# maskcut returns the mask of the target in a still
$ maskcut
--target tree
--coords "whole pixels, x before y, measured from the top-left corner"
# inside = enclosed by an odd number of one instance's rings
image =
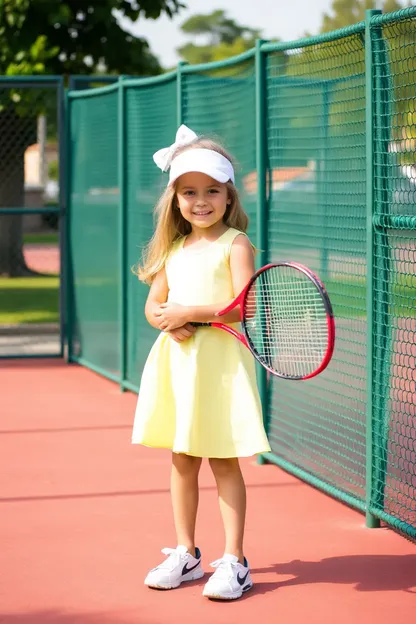
[[[400,2],[397,0],[384,0],[381,8],[380,5],[381,3],[376,0],[333,0],[331,15],[324,13],[321,29],[321,33],[328,32],[354,24],[365,19],[365,12],[367,9],[382,8],[384,13],[396,11],[402,8],[407,4],[404,1]]]
[[[119,25],[117,16],[121,14],[134,21],[140,17],[156,19],[162,13],[172,16],[183,6],[179,0],[65,0],[0,0],[0,75],[9,76],[19,75],[23,76],[49,74],[86,74],[99,72],[147,75],[160,74],[162,70],[157,59],[151,52],[146,41],[124,31]],[[24,89],[2,87],[0,94],[0,207],[17,207],[23,205],[24,167],[23,159],[26,148],[36,140],[36,126],[38,115],[45,112],[51,104],[51,96],[44,93],[34,98],[34,93]],[[19,276],[32,274],[25,263],[22,251],[22,217],[15,215],[0,215],[0,275]]]
[[[261,37],[260,30],[237,24],[233,19],[228,18],[223,10],[217,10],[209,14],[194,15],[181,25],[181,29],[184,33],[194,36],[202,36],[206,39],[205,43],[198,45],[194,43],[189,43],[177,49],[183,59],[192,64],[203,63],[220,60],[239,54],[254,47],[256,39]]]

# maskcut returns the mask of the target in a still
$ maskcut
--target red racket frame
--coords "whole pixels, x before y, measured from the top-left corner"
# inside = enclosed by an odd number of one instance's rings
[[[279,377],[290,380],[305,380],[314,377],[320,373],[328,366],[333,354],[335,343],[335,324],[333,312],[330,300],[326,290],[320,279],[307,267],[299,263],[282,261],[280,262],[267,264],[256,271],[239,295],[225,308],[216,314],[219,317],[225,315],[240,304],[240,317],[243,333],[241,333],[229,326],[219,322],[205,323],[192,323],[196,326],[207,326],[214,327],[225,330],[239,340],[243,345],[249,349],[260,364],[273,375]],[[327,315],[328,339],[328,344],[326,352],[320,366],[314,371],[304,376],[291,376],[278,373],[265,364],[258,355],[254,347],[250,342],[249,334],[246,329],[246,322],[244,317],[244,313],[246,301],[250,287],[260,274],[268,270],[278,266],[285,266],[294,268],[305,274],[315,285],[322,298]]]

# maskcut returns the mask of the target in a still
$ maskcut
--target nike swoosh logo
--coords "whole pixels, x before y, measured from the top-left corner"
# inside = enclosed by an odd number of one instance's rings
[[[197,564],[191,567],[188,567],[188,564],[186,563],[182,571],[182,575],[186,575],[187,574],[199,566],[200,562],[199,560],[197,563]]]
[[[238,582],[241,586],[244,585],[245,582],[248,576],[249,572],[249,570],[248,570],[244,577],[240,577],[239,572],[237,575],[237,580]]]

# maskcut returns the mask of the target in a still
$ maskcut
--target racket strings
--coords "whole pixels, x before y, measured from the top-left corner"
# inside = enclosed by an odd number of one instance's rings
[[[278,373],[293,377],[303,377],[317,369],[325,356],[328,343],[327,311],[321,294],[312,280],[302,272],[293,267],[280,265],[266,270],[257,277],[246,296],[244,312],[244,321],[247,337],[260,360],[269,368]]]

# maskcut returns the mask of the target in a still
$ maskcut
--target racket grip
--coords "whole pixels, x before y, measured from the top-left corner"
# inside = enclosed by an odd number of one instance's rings
[[[200,322],[191,322],[191,325],[195,327],[207,327],[211,326],[211,323],[207,322],[206,323]]]

